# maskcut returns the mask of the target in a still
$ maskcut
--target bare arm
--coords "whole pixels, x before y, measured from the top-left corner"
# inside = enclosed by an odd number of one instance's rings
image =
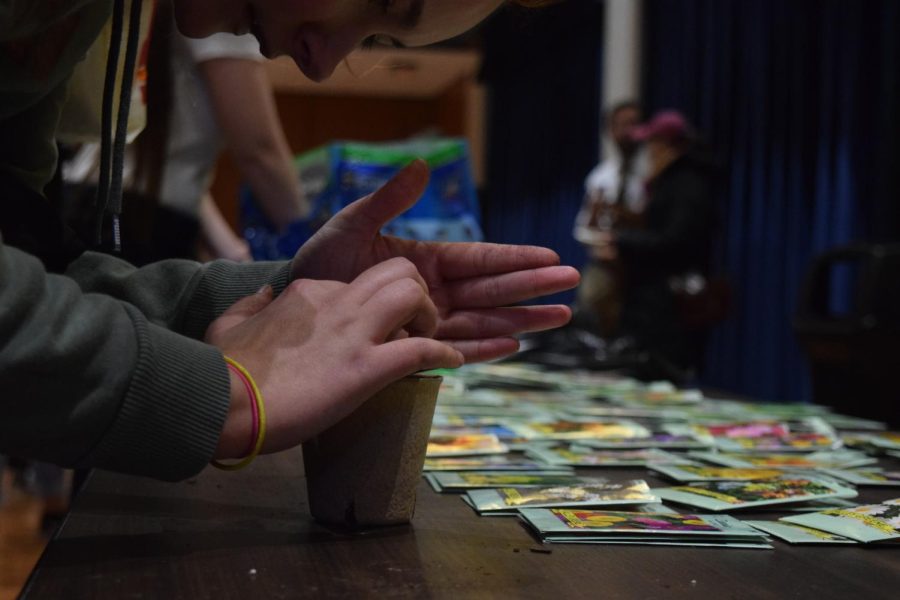
[[[201,238],[211,255],[211,259],[222,258],[239,262],[247,262],[252,260],[249,248],[246,242],[235,234],[216,205],[211,195],[207,193],[203,197],[200,204],[199,215]]]
[[[239,58],[221,58],[202,62],[199,67],[209,86],[211,100],[219,124],[238,167],[266,214],[280,230],[309,212],[307,200],[302,193],[298,178],[293,168],[292,156],[277,113],[271,86],[262,64],[257,61]]]

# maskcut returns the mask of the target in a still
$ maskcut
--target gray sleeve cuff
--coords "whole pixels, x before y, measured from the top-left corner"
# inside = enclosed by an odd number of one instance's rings
[[[230,404],[230,378],[221,353],[214,347],[189,339],[148,323],[137,310],[129,306],[128,310],[133,321],[138,342],[138,359],[124,399],[115,419],[97,447],[79,463],[90,466],[173,481],[184,479],[201,471],[213,457]]]
[[[266,284],[272,285],[276,295],[280,294],[289,282],[291,262],[265,262],[245,264],[238,264],[225,261],[215,261],[205,266],[203,274],[188,304],[180,331],[190,337],[201,340],[210,323],[237,301],[255,292]]]

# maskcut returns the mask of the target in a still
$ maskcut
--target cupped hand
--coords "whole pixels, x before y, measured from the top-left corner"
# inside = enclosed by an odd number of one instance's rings
[[[450,346],[430,338],[437,329],[437,311],[414,264],[399,257],[364,271],[349,284],[331,281],[295,280],[274,300],[270,287],[238,302],[211,324],[204,339],[244,366],[256,381],[264,399],[268,423],[264,452],[272,452],[294,446],[339,421],[367,399],[393,381],[421,370],[459,367],[464,357]],[[232,384],[233,401],[217,452],[219,458],[241,456],[248,447],[252,421],[249,400],[240,385]]]
[[[404,257],[414,264],[423,277],[438,314],[435,336],[461,350],[467,361],[488,360],[516,352],[519,343],[511,336],[526,331],[536,331],[558,327],[570,321],[571,311],[567,306],[508,306],[519,302],[573,288],[579,281],[578,271],[570,267],[559,266],[559,257],[551,250],[539,247],[477,243],[449,243],[421,242],[380,235],[383,225],[413,205],[424,192],[429,176],[427,164],[417,159],[376,192],[346,207],[325,224],[295,255],[292,265],[292,277],[349,281],[372,266],[395,257]]]

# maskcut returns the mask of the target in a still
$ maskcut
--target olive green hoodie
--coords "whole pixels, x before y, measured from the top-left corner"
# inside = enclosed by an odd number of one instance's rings
[[[39,258],[3,243],[0,235],[0,453],[30,457],[68,466],[97,467],[172,480],[188,477],[203,469],[213,455],[229,405],[229,374],[219,350],[200,341],[209,323],[234,302],[269,283],[279,292],[288,283],[288,263],[235,264],[223,260],[204,265],[188,261],[166,261],[139,269],[111,256],[86,251],[60,274],[48,273]],[[0,186],[0,213],[16,214],[14,208],[38,198],[56,165],[54,136],[69,76],[111,14],[112,0],[0,0],[0,174],[20,182],[22,186]]]

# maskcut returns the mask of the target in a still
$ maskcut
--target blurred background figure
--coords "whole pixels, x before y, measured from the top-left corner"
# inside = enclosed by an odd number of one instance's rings
[[[644,182],[647,167],[644,155],[639,152],[641,145],[632,137],[632,130],[640,123],[642,116],[640,106],[635,100],[626,100],[615,105],[608,110],[606,121],[611,149],[610,155],[593,169],[586,178],[584,200],[575,222],[574,237],[585,246],[589,258],[582,271],[582,281],[577,291],[576,304],[578,322],[587,329],[597,331],[605,337],[615,336],[618,331],[622,305],[620,264],[615,260],[607,260],[601,256],[604,238],[598,233],[633,224],[639,220],[645,199]]]
[[[714,164],[703,152],[697,137],[683,115],[677,111],[667,110],[658,113],[648,122],[631,130],[633,141],[645,143],[647,164],[645,184],[646,198],[638,218],[619,222],[616,227],[596,232],[593,237],[592,251],[601,263],[615,262],[620,270],[622,305],[617,335],[633,339],[637,347],[648,352],[666,370],[689,375],[699,367],[704,344],[705,331],[692,327],[687,318],[691,308],[688,304],[706,292],[715,219],[713,199]]]
[[[136,139],[125,176],[128,186],[123,216],[124,257],[137,265],[167,258],[229,259],[243,262],[251,259],[247,243],[227,224],[210,192],[217,160],[223,148],[228,147],[239,171],[271,223],[279,229],[304,216],[308,210],[293,163],[293,159],[276,109],[273,90],[265,70],[258,42],[252,35],[219,34],[203,39],[187,39],[174,28],[170,1],[162,1],[157,8],[147,57],[147,127]],[[69,162],[64,177],[70,184],[94,181],[100,148],[86,145]],[[93,184],[78,192],[86,199],[93,197]]]

